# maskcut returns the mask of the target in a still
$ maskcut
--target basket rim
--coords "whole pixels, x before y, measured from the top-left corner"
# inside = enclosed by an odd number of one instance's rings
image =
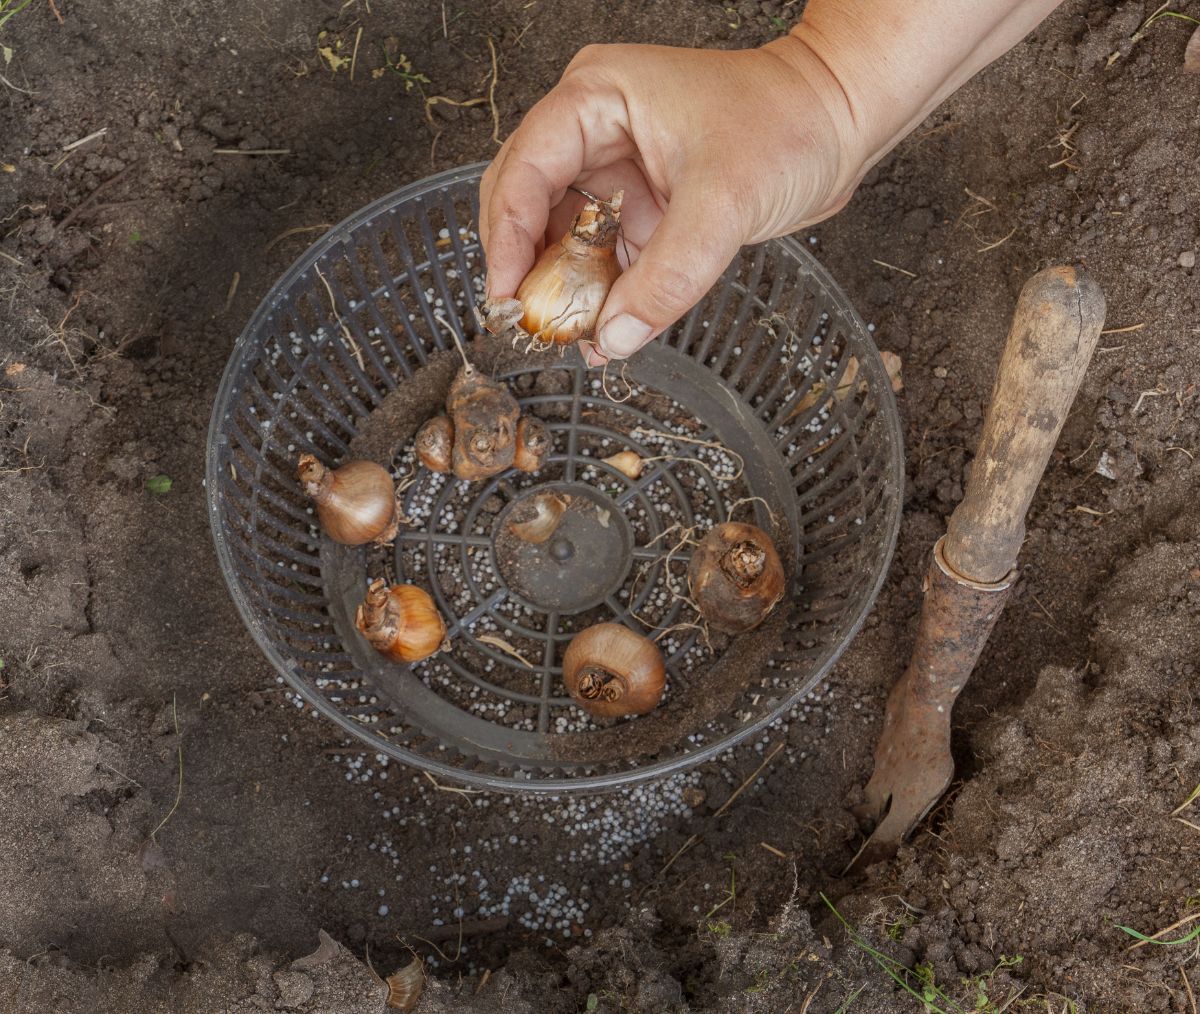
[[[476,162],[443,171],[392,191],[350,214],[307,247],[267,291],[233,344],[215,396],[206,439],[205,494],[208,516],[219,568],[241,620],[276,672],[311,707],[361,744],[361,752],[383,754],[398,762],[452,781],[489,790],[553,795],[612,791],[662,779],[690,770],[747,741],[785,715],[824,680],[861,629],[890,570],[901,523],[905,472],[903,443],[897,406],[880,354],[864,322],[829,272],[804,246],[790,235],[765,241],[780,248],[802,266],[864,343],[861,366],[871,377],[890,452],[886,474],[881,478],[896,490],[886,506],[883,543],[873,581],[853,613],[845,631],[819,667],[768,713],[701,747],[651,763],[597,775],[538,777],[534,769],[515,765],[510,775],[467,770],[396,744],[379,735],[367,739],[368,731],[310,688],[306,680],[294,677],[291,667],[263,627],[238,578],[223,526],[217,458],[222,419],[254,336],[293,282],[363,223],[383,212],[444,187],[479,178],[490,162]],[[351,744],[348,754],[360,749]]]

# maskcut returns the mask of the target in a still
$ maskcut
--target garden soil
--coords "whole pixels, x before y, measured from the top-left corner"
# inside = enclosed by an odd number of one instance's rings
[[[270,285],[322,230],[377,197],[437,170],[487,158],[584,43],[623,41],[738,48],[770,39],[801,7],[774,1],[591,4],[588,0],[223,2],[34,0],[1,28],[0,164],[0,1010],[27,1012],[383,1011],[383,977],[420,955],[429,976],[418,1012],[808,1012],[920,1011],[889,971],[944,1010],[1194,1012],[1200,977],[1196,943],[1166,944],[1200,927],[1200,802],[1183,805],[1200,779],[1200,392],[1199,77],[1181,69],[1191,23],[1166,16],[1139,32],[1155,3],[1069,1],[1025,42],[946,102],[869,175],[845,211],[804,237],[902,365],[907,482],[899,547],[872,615],[829,679],[782,727],[697,772],[681,786],[581,804],[463,795],[361,754],[287,694],[236,615],[213,554],[202,487],[205,431],[218,382],[237,335]],[[1018,587],[954,713],[955,784],[894,860],[842,877],[863,836],[855,819],[885,696],[910,650],[928,552],[961,495],[1018,289],[1041,266],[1082,262],[1108,296],[1108,327],[1030,512]],[[524,915],[479,919],[484,880],[550,918],[574,913],[564,931]],[[1123,926],[1148,935],[1176,926],[1142,948]]]

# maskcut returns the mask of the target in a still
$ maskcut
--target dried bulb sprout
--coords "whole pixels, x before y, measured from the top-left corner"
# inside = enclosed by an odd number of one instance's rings
[[[474,480],[492,476],[512,466],[516,450],[516,431],[520,410],[516,400],[505,385],[482,375],[471,366],[467,365],[460,369],[450,389],[447,406],[454,433],[452,464],[454,473],[459,479]]]
[[[551,449],[552,441],[547,425],[538,417],[525,415],[518,420],[516,432],[516,445],[513,464],[519,470],[530,473],[538,471],[542,466]]]
[[[385,981],[388,990],[386,1001],[387,1008],[407,1013],[415,1009],[424,988],[425,976],[421,959],[415,957],[412,962],[387,977]]]
[[[355,624],[373,648],[395,662],[414,662],[426,658],[447,646],[445,624],[429,593],[418,587],[406,584],[388,586],[384,579],[376,579],[369,587],[363,602],[356,610]]]
[[[536,495],[531,502],[535,510],[534,516],[526,520],[509,522],[508,527],[514,536],[528,543],[541,544],[548,540],[557,528],[570,503],[570,497],[548,492]]]
[[[579,706],[595,716],[608,718],[648,713],[660,702],[665,685],[665,666],[661,652],[654,643],[637,633],[616,623],[606,622],[589,627],[575,636],[567,647],[563,663],[563,679],[569,694]]]
[[[418,431],[415,438],[415,451],[422,465],[434,472],[444,473],[451,470],[454,435],[453,423],[447,415],[442,414],[427,420]]]
[[[711,529],[701,541],[689,564],[688,582],[691,595],[704,619],[712,628],[731,634],[739,634],[757,627],[784,595],[785,577],[782,564],[770,538],[763,530],[753,525],[736,522],[726,522]]]
[[[616,191],[608,202],[592,199],[583,207],[562,239],[546,248],[517,290],[516,297],[524,310],[519,325],[540,345],[565,345],[594,337],[595,327],[602,305],[621,270],[616,255],[623,191]],[[505,303],[504,316],[511,316],[512,308]]]
[[[298,461],[297,475],[307,495],[314,500],[322,529],[333,541],[344,545],[357,546],[373,541],[382,546],[394,539],[400,520],[392,477],[386,469],[374,462],[358,460],[348,462],[336,469],[328,469],[312,454],[302,454]]]

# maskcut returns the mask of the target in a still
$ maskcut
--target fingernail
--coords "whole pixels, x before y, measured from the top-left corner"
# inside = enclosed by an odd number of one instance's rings
[[[629,314],[618,314],[605,323],[599,332],[597,338],[602,351],[611,356],[622,358],[632,355],[649,340],[652,330],[650,325]]]

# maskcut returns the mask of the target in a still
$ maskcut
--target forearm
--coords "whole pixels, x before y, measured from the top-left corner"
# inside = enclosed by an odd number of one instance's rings
[[[1019,42],[1056,7],[1061,0],[810,0],[802,18],[788,36],[767,46],[788,61],[798,61],[825,78],[827,103],[844,115],[847,185],[853,187],[860,177],[956,89]]]

